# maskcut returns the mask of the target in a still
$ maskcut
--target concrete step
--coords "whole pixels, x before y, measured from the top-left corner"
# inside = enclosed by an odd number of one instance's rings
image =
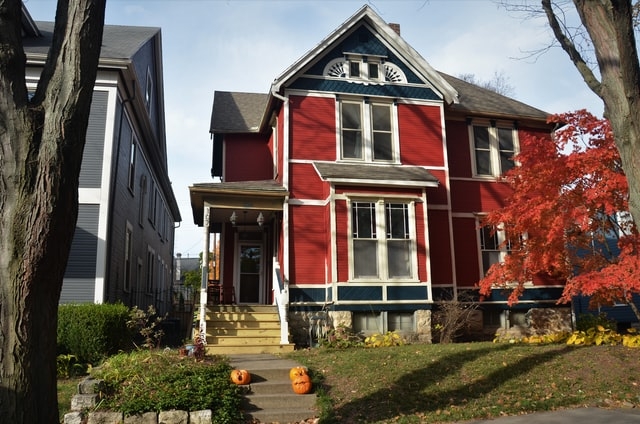
[[[299,366],[299,363],[273,355],[230,355],[230,364],[235,368],[248,370],[251,374],[252,380],[243,402],[243,407],[246,418],[251,419],[255,422],[264,423],[296,423],[317,416],[317,412],[315,408],[316,394],[299,395],[294,393],[289,378],[289,372],[292,367]]]

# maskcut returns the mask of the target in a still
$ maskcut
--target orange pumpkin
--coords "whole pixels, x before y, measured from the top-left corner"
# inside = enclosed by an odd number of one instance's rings
[[[300,376],[307,375],[307,369],[304,367],[300,366],[296,366],[296,367],[291,368],[289,373],[289,377],[291,381],[295,380],[296,378]]]
[[[231,371],[231,380],[234,384],[241,385],[245,385],[250,383],[251,381],[251,375],[247,370],[241,369],[235,369]]]
[[[312,383],[309,375],[305,374],[297,377],[292,382],[292,388],[295,394],[307,394],[311,392],[312,388]]]

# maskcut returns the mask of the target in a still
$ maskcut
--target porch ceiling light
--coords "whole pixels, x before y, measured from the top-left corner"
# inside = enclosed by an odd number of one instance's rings
[[[235,211],[233,211],[229,219],[229,220],[234,227],[236,224],[237,215]]]
[[[262,212],[260,212],[257,218],[257,223],[261,228],[265,220],[263,215]]]

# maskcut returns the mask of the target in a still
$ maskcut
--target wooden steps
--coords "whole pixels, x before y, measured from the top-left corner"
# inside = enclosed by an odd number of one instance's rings
[[[234,354],[277,353],[289,352],[294,350],[294,345],[290,343],[284,345],[280,344],[281,338],[280,322],[277,307],[270,305],[208,305],[206,313],[207,330],[206,334],[207,344],[206,348],[207,354],[229,355]]]

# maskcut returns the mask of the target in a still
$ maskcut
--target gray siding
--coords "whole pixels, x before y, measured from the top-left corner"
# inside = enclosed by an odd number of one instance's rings
[[[61,303],[74,302],[93,302],[94,298],[96,270],[97,249],[98,235],[99,205],[79,204],[79,213],[63,284],[60,301]]]
[[[79,204],[79,213],[66,271],[65,278],[95,278],[97,253],[99,205],[89,204]]]
[[[101,185],[104,151],[105,129],[108,99],[108,93],[104,91],[94,91],[93,96],[86,138],[86,142],[84,150],[80,175],[80,188],[99,188]]]

